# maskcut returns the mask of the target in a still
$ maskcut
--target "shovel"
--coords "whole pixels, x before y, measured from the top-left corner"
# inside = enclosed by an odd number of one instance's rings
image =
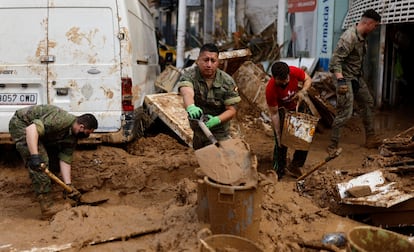
[[[217,182],[229,185],[256,185],[258,176],[256,171],[257,163],[256,156],[251,154],[248,144],[241,139],[229,139],[218,142],[217,140],[208,128],[203,121],[203,116],[198,120],[198,124],[206,136],[212,144],[206,146],[195,151],[195,155],[197,159],[201,169],[205,175]]]
[[[66,191],[69,193],[73,193],[73,189],[69,186],[67,185],[60,179],[49,170],[46,164],[42,163],[40,167],[48,176],[51,179],[59,185]],[[81,197],[76,203],[76,205],[89,205],[94,206],[99,205],[108,201],[110,199],[108,198],[101,199],[95,200],[84,200],[82,196]]]
[[[199,126],[203,132],[210,141],[210,142],[218,147],[219,145],[218,141],[209,129],[205,124],[204,121],[207,120],[207,116],[206,118],[203,114],[200,118],[195,120],[197,121]]]
[[[297,188],[300,190],[298,191],[302,191],[304,183],[304,179],[310,175],[328,162],[333,159],[339,156],[342,151],[342,148],[339,148],[335,151],[336,152],[329,155],[322,161],[315,166],[309,171],[297,178]]]

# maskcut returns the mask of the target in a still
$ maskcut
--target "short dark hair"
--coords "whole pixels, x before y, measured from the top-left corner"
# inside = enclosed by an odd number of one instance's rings
[[[381,16],[373,9],[369,9],[367,10],[363,13],[362,17],[369,18],[375,20],[376,22],[380,22],[381,20]]]
[[[200,49],[200,55],[203,52],[207,51],[208,52],[214,52],[218,54],[219,54],[219,50],[217,46],[215,44],[211,43],[206,43],[208,44],[204,44]]]
[[[283,80],[287,79],[288,76],[290,71],[289,66],[284,62],[275,62],[272,66],[271,71],[274,78],[279,80]]]
[[[98,127],[98,122],[94,115],[87,113],[88,114],[84,114],[77,117],[77,123],[80,124],[85,125],[83,126],[87,129],[97,129]]]

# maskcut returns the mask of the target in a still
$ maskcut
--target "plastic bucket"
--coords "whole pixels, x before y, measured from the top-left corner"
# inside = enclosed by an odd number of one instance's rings
[[[414,251],[414,244],[409,241],[406,236],[390,231],[383,229],[375,227],[365,226],[359,226],[361,227],[356,227],[350,230],[347,235],[348,241],[348,251],[355,252],[375,252],[379,251],[396,252],[405,252]]]
[[[319,118],[312,115],[307,114],[299,112],[287,111],[285,115],[283,127],[282,132],[281,143],[283,145],[296,150],[308,150],[309,148],[316,130],[316,128]]]
[[[209,223],[209,210],[207,194],[207,188],[206,184],[203,179],[201,179],[201,178],[197,180],[197,205],[196,210],[199,222]]]
[[[206,238],[204,240],[205,243],[202,244],[200,248],[200,252],[223,251],[251,252],[262,252],[264,251],[251,241],[245,238],[238,236],[226,234],[216,234],[218,235],[213,235]]]
[[[260,207],[261,195],[255,186],[233,186],[218,184],[212,181],[206,176],[204,180],[207,186],[208,211],[209,213],[210,228],[213,234],[228,234],[240,236],[256,241],[258,240],[260,225],[261,211]]]

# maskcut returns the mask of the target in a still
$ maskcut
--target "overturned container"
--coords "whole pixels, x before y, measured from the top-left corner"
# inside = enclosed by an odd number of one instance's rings
[[[229,234],[244,237],[257,242],[259,236],[261,212],[260,204],[261,200],[261,194],[256,185],[249,185],[245,186],[241,185],[237,186],[225,185],[217,183],[206,176],[203,179],[207,187],[208,211],[209,216],[210,228],[213,234]]]

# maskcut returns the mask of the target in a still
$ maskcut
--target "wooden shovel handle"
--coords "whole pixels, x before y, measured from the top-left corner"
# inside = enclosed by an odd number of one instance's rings
[[[60,179],[51,172],[50,171],[45,163],[42,163],[40,167],[52,180],[58,184],[65,190],[69,193],[72,193],[73,189],[69,186],[67,185]]]
[[[305,178],[311,174],[325,164],[331,160],[339,156],[342,151],[342,148],[339,148],[335,154],[327,156],[326,158],[317,165],[314,167],[309,171],[298,178],[297,177],[297,181],[303,180]]]

